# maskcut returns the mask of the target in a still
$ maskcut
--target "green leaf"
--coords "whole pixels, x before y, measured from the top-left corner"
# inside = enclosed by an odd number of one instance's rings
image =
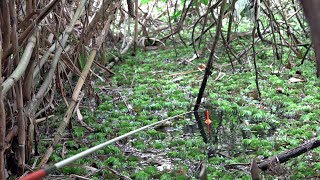
[[[201,3],[207,5],[208,5],[208,0],[201,0]]]
[[[149,174],[152,175],[156,174],[157,172],[157,171],[156,167],[152,166],[149,166],[145,168],[144,171]]]
[[[85,58],[86,57],[82,54],[80,54],[79,59],[79,61],[81,69],[83,69],[86,63]]]
[[[151,1],[153,0],[141,0],[141,4],[146,4],[150,2]]]
[[[105,162],[106,165],[116,165],[120,163],[118,158],[114,157],[109,157]]]
[[[160,180],[171,180],[172,178],[170,174],[166,173],[167,174],[163,174],[160,178]]]
[[[140,172],[135,173],[133,176],[135,180],[148,180],[149,178],[149,174],[143,171],[138,171]]]
[[[171,20],[177,19],[177,18],[181,16],[182,12],[180,9],[179,11],[178,11],[173,15],[171,16]]]

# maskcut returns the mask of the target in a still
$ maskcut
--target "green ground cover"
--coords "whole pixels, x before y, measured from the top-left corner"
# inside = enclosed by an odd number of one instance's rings
[[[307,61],[302,65],[292,63],[292,69],[286,69],[284,64],[276,63],[268,57],[273,51],[266,49],[258,54],[259,80],[262,96],[261,100],[257,100],[255,94],[255,74],[250,57],[242,61],[242,65],[235,64],[235,73],[228,64],[229,60],[222,55],[214,64],[213,72],[209,79],[200,112],[204,122],[204,109],[211,111],[212,129],[209,143],[205,145],[196,126],[193,114],[182,116],[155,128],[144,131],[120,141],[60,171],[64,175],[76,174],[95,179],[117,179],[127,177],[134,179],[198,179],[201,164],[206,161],[209,179],[251,179],[249,168],[251,160],[255,158],[259,161],[295,147],[312,138],[319,138],[319,126],[320,106],[319,81],[315,76],[314,62]],[[177,58],[173,49],[141,52],[135,57],[124,57],[122,63],[113,69],[116,74],[109,83],[103,82],[96,82],[95,89],[101,100],[101,104],[93,111],[87,110],[83,111],[84,123],[96,130],[92,132],[75,121],[72,131],[75,137],[64,140],[50,159],[54,162],[61,160],[63,151],[65,158],[85,149],[154,122],[192,110],[197,96],[204,72],[199,70],[202,64],[206,63],[208,54],[204,54],[203,58],[195,59],[191,63],[185,62],[193,56],[192,48],[179,47]],[[319,178],[320,168],[320,149],[315,149],[276,167],[277,171],[260,173],[264,178],[269,179],[288,176],[292,179]],[[288,82],[292,76],[304,80],[303,82],[293,83]],[[220,49],[218,56],[224,52]],[[278,87],[283,90],[279,94]]]

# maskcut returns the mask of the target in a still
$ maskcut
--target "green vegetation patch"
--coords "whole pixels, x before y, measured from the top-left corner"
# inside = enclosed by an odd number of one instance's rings
[[[212,123],[210,129],[209,144],[204,143],[195,122],[193,114],[184,115],[145,131],[137,133],[103,149],[85,160],[89,165],[96,164],[102,170],[92,176],[96,178],[118,178],[120,174],[135,179],[198,179],[201,163],[207,160],[207,170],[209,179],[250,179],[249,164],[254,157],[259,161],[298,146],[304,142],[313,138],[319,137],[319,122],[320,106],[319,83],[314,74],[314,62],[307,62],[300,66],[296,65],[290,69],[283,69],[284,65],[270,66],[274,61],[271,47],[267,50],[261,43],[256,46],[266,49],[258,53],[259,81],[261,93],[261,99],[257,99],[254,68],[249,64],[252,60],[235,65],[235,74],[230,65],[219,68],[219,64],[229,64],[229,59],[222,54],[216,54],[221,57],[215,63],[205,91],[199,113],[203,122],[205,121],[204,110],[209,110]],[[192,110],[196,99],[204,72],[198,69],[200,65],[206,63],[207,57],[193,60],[192,64],[182,63],[193,56],[193,50],[189,47],[179,47],[177,58],[173,49],[155,51],[139,52],[136,57],[126,57],[123,63],[113,69],[116,74],[112,79],[112,86],[105,84],[106,90],[98,90],[101,101],[95,112],[85,112],[84,122],[95,129],[91,132],[80,124],[75,123],[72,131],[77,141],[67,140],[65,146],[69,149],[68,154],[74,154],[84,147],[93,146],[139,128],[169,117],[181,114]],[[312,178],[319,175],[319,150],[314,150],[280,165],[285,169],[284,174],[296,179]],[[289,82],[289,78],[296,75],[296,71],[303,71],[303,77],[309,80],[303,82],[293,83]],[[69,167],[62,171],[67,174],[84,173],[79,168]],[[61,160],[61,152],[64,147],[58,147],[56,153],[51,156],[51,161]],[[271,179],[281,176],[273,173],[261,173],[262,178]],[[279,68],[283,68],[280,73],[275,73]],[[208,134],[207,126],[203,123],[205,130]],[[112,168],[113,172],[104,167]],[[76,142],[83,142],[79,146]],[[99,82],[100,87],[104,82]],[[249,41],[244,39],[242,43]]]

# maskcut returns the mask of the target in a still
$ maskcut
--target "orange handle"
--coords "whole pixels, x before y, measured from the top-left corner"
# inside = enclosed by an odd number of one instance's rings
[[[39,169],[41,170],[38,170],[21,178],[18,180],[39,180],[43,178],[47,175],[44,169]]]
[[[206,110],[206,118],[205,122],[207,125],[207,129],[209,137],[210,135],[210,126],[211,122],[209,112],[210,111]]]
[[[209,119],[209,112],[210,111],[206,110],[206,119]]]

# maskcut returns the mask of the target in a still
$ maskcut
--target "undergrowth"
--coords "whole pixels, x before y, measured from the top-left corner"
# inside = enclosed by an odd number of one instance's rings
[[[221,58],[214,63],[214,68],[208,82],[201,107],[201,116],[204,122],[204,110],[208,109],[211,113],[212,126],[209,144],[204,143],[196,126],[193,114],[185,115],[154,128],[138,133],[105,148],[71,166],[63,169],[59,173],[66,174],[76,174],[96,179],[116,179],[127,177],[134,179],[194,179],[198,177],[202,162],[207,162],[208,179],[250,179],[249,167],[251,160],[255,158],[259,161],[298,146],[304,142],[313,138],[319,138],[319,117],[320,108],[319,81],[315,76],[314,62],[306,61],[303,65],[295,64],[289,69],[285,68],[285,64],[275,64],[273,59],[268,58],[272,50],[270,49],[259,53],[258,65],[259,69],[259,82],[262,98],[258,100],[256,96],[255,74],[250,57],[241,64],[236,64],[234,74],[230,65],[220,66],[229,62],[228,58]],[[51,161],[55,162],[75,154],[85,149],[157,121],[192,110],[197,96],[204,72],[201,66],[206,63],[208,54],[189,63],[186,61],[193,56],[193,50],[188,47],[179,47],[177,57],[173,48],[164,50],[141,52],[135,57],[125,57],[124,62],[113,69],[116,74],[109,83],[103,82],[97,82],[94,89],[99,95],[101,103],[94,111],[86,110],[82,112],[84,116],[84,122],[95,131],[91,131],[75,122],[72,129],[73,137],[65,140],[57,147],[55,153],[51,157]],[[281,171],[263,172],[262,176],[267,179],[272,179],[278,177],[289,177],[293,179],[319,178],[320,168],[320,149],[315,149],[278,166]],[[304,82],[292,83],[288,81],[290,77],[304,78]]]

